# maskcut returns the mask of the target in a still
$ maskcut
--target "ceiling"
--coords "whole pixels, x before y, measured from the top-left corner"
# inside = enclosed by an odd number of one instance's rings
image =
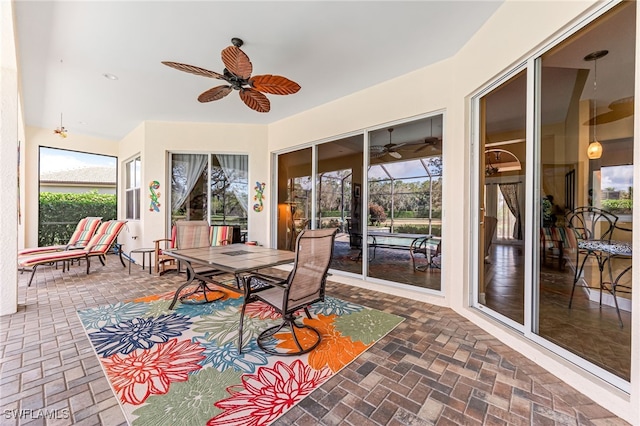
[[[119,140],[141,123],[147,120],[268,124],[304,111],[453,56],[496,10],[503,1],[301,1],[295,2],[249,1],[157,1],[37,1],[17,0],[15,5],[18,52],[26,125],[54,129],[62,123],[69,132]],[[303,87],[297,94],[285,96],[267,95],[271,102],[270,113],[259,113],[248,108],[235,93],[215,102],[200,103],[196,100],[199,94],[222,82],[186,73],[162,65],[160,61],[173,61],[194,65],[221,73],[223,69],[220,51],[230,45],[232,36],[244,39],[243,50],[253,62],[253,74],[279,74],[295,81]],[[116,75],[118,80],[108,80],[103,74]]]

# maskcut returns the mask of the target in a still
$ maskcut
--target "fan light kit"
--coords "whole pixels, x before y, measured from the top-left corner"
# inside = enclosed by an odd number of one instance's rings
[[[294,94],[300,90],[300,85],[293,81],[281,76],[268,74],[263,75],[251,76],[253,69],[250,59],[240,48],[244,43],[240,38],[231,38],[232,45],[222,50],[221,57],[225,67],[222,74],[195,66],[175,62],[163,61],[163,64],[178,70],[205,77],[214,78],[226,81],[228,84],[213,87],[199,95],[198,101],[203,103],[221,99],[229,94],[233,90],[237,90],[243,102],[250,108],[259,112],[268,112],[270,108],[270,103],[264,93],[280,95]]]
[[[67,136],[67,131],[65,128],[62,124],[62,112],[61,114],[60,123],[60,127],[56,128],[54,131],[54,133],[58,135],[62,138],[66,138]]]

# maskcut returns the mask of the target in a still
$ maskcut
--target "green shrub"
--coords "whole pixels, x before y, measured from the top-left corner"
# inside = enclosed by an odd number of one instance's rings
[[[429,234],[429,229],[428,225],[398,225],[394,227],[394,232],[398,233],[421,234]],[[435,236],[441,236],[441,225],[432,225],[431,230],[431,234]]]
[[[621,214],[622,213],[629,214],[632,212],[632,208],[633,200],[631,199],[606,199],[602,201],[602,208],[613,213]]]
[[[116,195],[110,194],[98,194],[96,190],[86,193],[62,193],[40,192],[39,204],[38,245],[42,246],[64,244],[68,241],[79,221],[83,218],[89,216],[103,217],[103,221],[117,219],[117,202]]]

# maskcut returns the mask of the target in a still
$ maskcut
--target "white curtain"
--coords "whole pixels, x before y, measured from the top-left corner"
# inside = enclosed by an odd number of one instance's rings
[[[216,154],[216,158],[220,165],[226,178],[230,183],[229,187],[234,194],[244,212],[246,213],[248,208],[248,176],[248,155],[226,155]]]
[[[193,188],[206,167],[208,160],[208,155],[194,154],[172,154],[172,190],[171,197],[172,211],[175,211],[183,205]]]

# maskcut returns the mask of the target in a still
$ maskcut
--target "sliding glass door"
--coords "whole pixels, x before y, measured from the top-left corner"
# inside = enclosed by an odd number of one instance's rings
[[[633,104],[635,63],[635,2],[620,5],[538,58],[540,69],[540,132],[537,187],[540,201],[540,256],[535,293],[539,299],[535,333],[626,381],[630,381],[631,355],[631,256],[633,181]],[[582,228],[582,217],[593,218],[594,240],[611,239],[620,247],[621,251],[581,250],[588,242]],[[578,216],[578,212],[587,210],[587,216]],[[612,292],[612,283],[616,285],[615,298]],[[591,216],[596,212],[604,212],[602,216]],[[612,234],[606,232],[612,224]]]
[[[628,391],[631,371],[631,304],[633,284],[631,280],[634,134],[635,28],[636,2],[622,2],[571,35],[549,47],[476,96],[473,103],[477,137],[475,219],[477,262],[473,305],[502,322],[519,330],[526,336],[620,388]]]
[[[525,200],[528,195],[525,190],[526,155],[526,91],[527,71],[522,69],[479,99],[479,111],[481,123],[478,184],[479,197],[478,220],[478,303],[493,311],[494,315],[503,317],[506,322],[513,322],[524,325],[524,287],[525,267],[524,246],[527,240],[524,230],[526,215]]]
[[[170,223],[180,219],[189,220],[208,220],[210,224],[227,225],[236,225],[243,229],[247,229],[248,187],[248,155],[210,154],[190,154],[172,153],[170,157],[171,181],[171,191],[170,196],[171,204],[170,215]]]
[[[443,114],[435,115],[369,130],[362,133],[316,144],[312,147],[277,154],[278,205],[277,216],[277,247],[293,251],[295,238],[303,228],[338,228],[331,270],[395,285],[399,284],[436,291],[441,291],[442,215],[442,184]],[[368,134],[368,144],[364,144]]]
[[[443,115],[437,115],[383,128],[370,132],[369,167],[367,175],[368,191],[368,220],[366,224],[366,240],[368,248],[367,273],[369,277],[435,290],[441,290],[441,275],[442,161],[442,137]]]

